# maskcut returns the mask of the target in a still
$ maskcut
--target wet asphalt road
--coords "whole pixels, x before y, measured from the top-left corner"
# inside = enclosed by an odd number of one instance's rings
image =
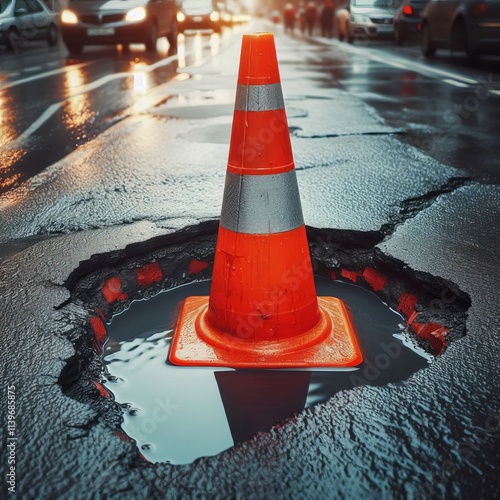
[[[160,40],[158,55],[147,54],[139,44],[126,53],[119,48],[89,47],[79,59],[70,58],[63,45],[51,49],[40,43],[25,44],[18,54],[9,53],[5,48],[0,49],[0,160],[2,164],[0,175],[0,193],[16,187],[95,137],[118,121],[131,114],[136,113],[168,96],[151,95],[153,89],[161,93],[161,86],[185,66],[217,53],[232,37],[227,30],[223,35],[180,37],[180,59],[164,39]],[[432,60],[423,59],[416,44],[398,47],[389,41],[362,41],[352,46],[315,38],[304,40],[306,44],[323,43],[325,53],[316,53],[314,58],[305,55],[304,63],[316,66],[320,54],[325,86],[331,86],[347,90],[375,108],[389,124],[407,131],[403,139],[441,162],[455,166],[478,181],[498,183],[500,178],[496,141],[500,117],[500,58],[490,57],[472,61],[464,55],[442,51]]]
[[[218,218],[227,154],[241,29],[215,37],[188,37],[176,58],[164,44],[153,59],[138,49],[127,55],[108,49],[90,49],[79,61],[66,60],[63,49],[28,48],[18,57],[2,52],[1,116],[0,283],[1,349],[10,354],[2,367],[3,385],[15,383],[21,424],[17,482],[19,491],[29,497],[190,497],[197,496],[304,497],[457,497],[475,494],[486,499],[498,495],[499,435],[498,400],[500,351],[498,311],[499,181],[496,139],[500,112],[498,60],[472,64],[460,56],[441,53],[431,63],[421,60],[415,47],[396,48],[387,43],[350,46],[329,40],[284,37],[278,27],[277,42],[283,85],[306,223],[335,237],[352,237],[358,246],[374,247],[380,258],[417,277],[435,277],[471,299],[466,336],[450,344],[444,354],[404,383],[345,391],[320,406],[221,455],[178,468],[163,464],[152,467],[142,463],[131,443],[117,439],[94,409],[62,394],[57,380],[88,330],[89,310],[70,299],[68,276],[81,276],[152,248],[198,223]]]

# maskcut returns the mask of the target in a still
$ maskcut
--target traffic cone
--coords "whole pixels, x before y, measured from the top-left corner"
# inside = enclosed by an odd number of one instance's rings
[[[210,297],[188,297],[183,304],[173,338],[169,357],[172,363],[182,365],[268,368],[334,366],[355,366],[363,360],[344,304],[339,299],[331,297],[317,297],[293,159],[273,36],[270,32],[243,36],[237,89],[224,196],[217,242]]]

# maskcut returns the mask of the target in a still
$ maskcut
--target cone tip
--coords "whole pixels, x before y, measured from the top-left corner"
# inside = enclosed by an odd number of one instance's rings
[[[256,85],[280,83],[280,78],[273,32],[258,32],[243,35],[238,80],[238,84],[249,85]]]

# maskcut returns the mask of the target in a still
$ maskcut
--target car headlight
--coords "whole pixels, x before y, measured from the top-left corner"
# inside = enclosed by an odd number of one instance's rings
[[[371,24],[371,22],[370,18],[364,15],[356,14],[351,14],[351,20],[356,23],[361,24]]]
[[[176,17],[178,22],[182,22],[181,23],[185,21],[186,17],[183,12],[179,12],[181,11],[177,12],[177,16]]]
[[[213,11],[210,15],[210,20],[214,22],[215,22],[219,21],[220,17],[219,13],[217,11]]]
[[[61,16],[61,22],[64,24],[77,24],[78,22],[78,18],[75,13],[70,10],[66,9],[62,11]]]
[[[129,11],[128,11],[125,17],[125,21],[130,22],[136,22],[141,21],[145,19],[147,15],[146,9],[143,7],[137,7],[133,9]]]

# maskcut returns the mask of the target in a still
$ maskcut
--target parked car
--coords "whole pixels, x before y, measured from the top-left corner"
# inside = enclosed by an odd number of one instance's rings
[[[485,54],[500,54],[500,0],[430,0],[422,15],[422,31],[421,50],[424,56],[428,57],[433,56],[437,49],[444,48],[454,51],[465,51],[468,55]]]
[[[351,0],[350,4],[336,11],[335,17],[336,31],[340,40],[345,40],[351,43],[357,38],[361,38],[392,37],[394,32],[393,19],[400,0]]]
[[[397,10],[394,19],[394,40],[397,45],[401,45],[407,41],[414,41],[420,38],[421,31],[422,13],[429,0],[404,0]]]
[[[180,33],[186,30],[212,30],[217,33],[221,32],[223,24],[226,22],[223,17],[223,13],[215,1],[209,0],[184,0],[177,15],[177,19]]]
[[[80,53],[85,45],[109,45],[137,43],[144,43],[148,51],[155,51],[158,37],[166,36],[171,46],[176,47],[177,43],[177,23],[176,18],[178,7],[176,0],[113,0],[105,2],[92,0],[71,0],[61,14],[61,27],[63,40],[70,53],[75,54]]]
[[[50,46],[55,46],[57,43],[59,31],[55,14],[48,9],[45,5],[38,0],[0,0],[0,42],[7,45],[11,50],[17,50],[20,44],[28,41],[43,40],[47,40]]]

